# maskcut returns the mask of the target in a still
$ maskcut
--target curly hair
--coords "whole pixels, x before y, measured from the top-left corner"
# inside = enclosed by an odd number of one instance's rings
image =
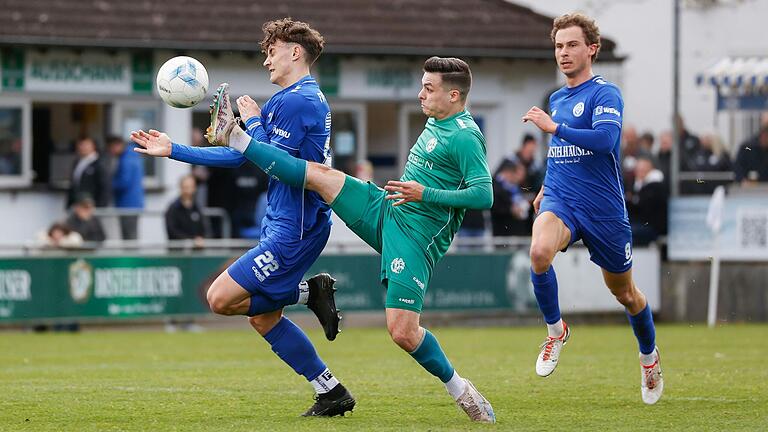
[[[289,17],[281,19],[267,22],[263,25],[264,39],[259,43],[263,51],[266,52],[269,46],[279,40],[288,43],[295,43],[303,47],[307,55],[307,61],[310,65],[314,63],[320,55],[324,46],[324,38],[318,31],[310,27],[307,23],[299,21],[295,21]]]
[[[550,37],[554,44],[556,33],[560,30],[575,26],[581,27],[585,38],[586,45],[597,45],[597,49],[594,55],[590,56],[593,63],[595,62],[599,53],[601,45],[600,32],[598,27],[593,19],[581,13],[572,13],[563,15],[555,19],[553,25]]]

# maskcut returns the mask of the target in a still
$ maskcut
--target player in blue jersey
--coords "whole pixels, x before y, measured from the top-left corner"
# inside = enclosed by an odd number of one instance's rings
[[[336,338],[340,316],[335,307],[333,281],[326,273],[302,282],[303,276],[326,245],[331,229],[330,210],[317,193],[290,186],[271,177],[267,193],[268,207],[259,244],[241,257],[216,279],[207,293],[208,302],[215,313],[226,315],[248,315],[251,326],[267,341],[278,356],[312,384],[317,394],[315,403],[304,416],[327,416],[342,415],[354,407],[355,400],[330,372],[303,331],[282,314],[283,307],[292,304],[306,304],[318,317],[329,340]],[[285,150],[296,158],[319,163],[330,163],[330,109],[316,81],[310,74],[310,67],[321,53],[324,41],[320,34],[303,22],[283,19],[264,23],[261,46],[267,56],[264,65],[269,70],[271,82],[283,88],[266,102],[261,110],[249,96],[238,98],[238,104],[250,137]],[[247,159],[238,151],[224,147],[196,148],[149,138],[162,135],[156,131],[132,133],[132,139],[140,145],[138,152],[207,166],[238,167]]]
[[[557,365],[561,351],[570,336],[570,329],[561,318],[558,300],[558,284],[552,262],[558,251],[563,251],[581,238],[587,247],[592,261],[601,267],[605,283],[611,292],[625,308],[639,345],[641,369],[641,397],[646,404],[653,404],[661,397],[663,386],[658,349],[655,344],[655,330],[650,307],[632,279],[632,237],[624,200],[619,151],[622,124],[623,102],[619,89],[600,76],[593,75],[592,67],[600,48],[599,29],[591,18],[578,14],[568,14],[555,19],[551,35],[559,68],[565,76],[566,86],[552,94],[549,101],[550,115],[534,105],[523,117],[523,121],[531,121],[543,131],[553,135],[549,147],[545,183],[533,203],[538,215],[534,223],[530,253],[532,269],[531,276],[537,301],[547,323],[548,337],[542,345],[536,364],[537,375],[549,376]]]

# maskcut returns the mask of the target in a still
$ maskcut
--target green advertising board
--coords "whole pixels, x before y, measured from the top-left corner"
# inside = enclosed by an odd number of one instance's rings
[[[33,257],[0,259],[0,323],[42,320],[72,319],[121,319],[206,314],[210,313],[205,298],[207,288],[235,257],[223,256],[129,256],[111,257],[79,255],[70,257]],[[528,262],[525,254],[495,253],[447,255],[436,268],[435,275],[425,296],[425,311],[474,311],[503,309],[519,312],[535,310],[535,302],[528,284]],[[337,306],[344,311],[373,311],[383,309],[385,292],[379,281],[380,259],[378,255],[361,254],[357,255],[323,255],[307,273],[330,272],[337,280]]]

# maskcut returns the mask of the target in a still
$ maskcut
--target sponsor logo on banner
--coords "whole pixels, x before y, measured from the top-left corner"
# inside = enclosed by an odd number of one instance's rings
[[[90,297],[93,280],[92,273],[92,267],[84,259],[78,259],[69,266],[69,290],[71,298],[77,303],[84,303],[88,301]]]
[[[0,301],[27,301],[31,300],[31,276],[29,272],[25,270],[2,270],[0,273]]]

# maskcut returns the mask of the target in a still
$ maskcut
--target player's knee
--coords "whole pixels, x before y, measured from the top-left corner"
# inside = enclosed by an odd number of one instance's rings
[[[531,246],[530,252],[531,266],[536,273],[542,273],[548,270],[554,257],[555,251],[551,248],[534,242]]]
[[[638,297],[636,290],[632,286],[631,284],[627,284],[629,285],[618,287],[611,290],[613,294],[619,303],[620,303],[626,307],[630,307],[637,301]]]
[[[249,317],[249,323],[260,335],[264,336],[272,330],[279,320],[281,314],[276,315],[272,313],[263,314]]]
[[[224,315],[230,315],[231,310],[231,306],[229,301],[225,297],[221,295],[219,290],[215,289],[215,286],[212,286],[207,293],[207,300],[211,311],[217,314]]]
[[[411,352],[416,349],[420,340],[419,336],[418,327],[414,329],[404,326],[393,326],[389,328],[389,332],[394,343],[406,351]]]

